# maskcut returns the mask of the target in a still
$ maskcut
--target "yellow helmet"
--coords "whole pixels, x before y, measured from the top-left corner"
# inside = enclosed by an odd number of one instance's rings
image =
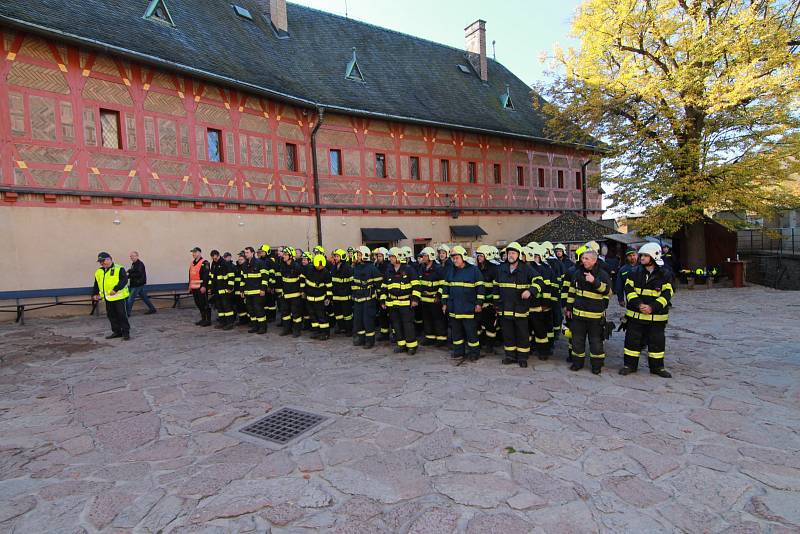
[[[362,258],[368,258],[370,255],[370,249],[367,247],[362,245],[356,249],[355,250],[356,253],[360,253],[362,256]]]
[[[450,256],[458,255],[462,255],[462,259],[467,257],[467,252],[465,248],[459,245],[455,245],[450,251]]]
[[[480,246],[479,246],[476,252],[482,255],[488,260],[492,259],[492,250],[490,246],[488,245],[482,245]]]
[[[437,252],[443,250],[447,252],[449,256],[450,251],[450,247],[447,244],[443,243],[437,246]]]
[[[386,256],[388,255],[388,250],[384,247],[378,247],[373,250],[374,255],[375,254],[380,254]]]
[[[315,254],[313,257],[313,263],[314,267],[318,269],[323,268],[326,266],[327,262],[326,257],[322,254]]]
[[[261,245],[260,250],[265,252],[265,253],[269,254],[270,250],[270,245],[265,243]]]
[[[284,253],[288,254],[291,258],[296,258],[297,256],[297,252],[295,248],[291,246],[288,246],[284,247]]]
[[[511,250],[517,251],[518,253],[522,253],[523,249],[519,243],[517,242],[510,242],[505,248],[506,251]]]
[[[559,243],[555,245],[554,250],[561,250],[565,252],[566,252],[567,248],[564,244],[560,243]]]
[[[529,262],[534,260],[533,259],[534,253],[532,248],[528,246],[524,247],[522,247],[522,253],[523,253],[525,257],[525,261]]]
[[[553,246],[551,242],[549,241],[545,241],[540,244],[545,248],[545,249],[548,253],[549,252],[553,250]]]
[[[321,245],[317,245],[312,249],[314,254],[325,254],[325,250]]]
[[[600,245],[595,241],[593,240],[586,243],[586,247],[591,249],[595,251],[595,252],[599,252],[600,250]]]
[[[403,255],[401,250],[397,247],[393,247],[388,250],[388,254],[385,254],[389,257],[394,256],[399,260],[397,261],[402,261],[402,259]]]
[[[576,250],[576,256],[579,260],[584,252],[585,253],[588,248],[585,245],[580,247]]]
[[[543,261],[546,257],[547,253],[547,248],[543,245],[545,244],[538,244],[537,246],[533,247],[531,247],[531,250],[534,255],[538,255]]]
[[[435,258],[436,252],[432,247],[426,247],[421,250],[420,255],[427,255],[431,258]]]
[[[347,253],[344,249],[343,249],[340,248],[333,251],[333,255],[337,255],[342,259],[346,257]]]
[[[314,254],[310,251],[306,251],[303,253],[303,257],[308,259],[309,261],[313,261]]]
[[[538,242],[532,241],[527,244],[527,247],[533,249],[533,247],[537,246],[538,244]]]
[[[406,259],[410,259],[413,255],[413,249],[409,246],[402,246],[404,247],[400,247]]]

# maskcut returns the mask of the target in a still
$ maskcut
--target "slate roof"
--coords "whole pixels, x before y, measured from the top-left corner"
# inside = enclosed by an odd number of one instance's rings
[[[608,227],[595,221],[584,218],[573,212],[566,212],[516,240],[523,246],[532,241],[540,242],[547,241],[554,243],[573,244],[578,243],[583,244],[591,240],[600,241],[606,241],[606,236],[610,233]]]
[[[166,0],[175,28],[142,18],[150,0],[78,0],[59,2],[48,0],[4,1],[0,13],[0,21],[34,32],[123,55],[135,59],[309,107],[320,105],[330,110],[394,120],[423,123],[524,138],[543,139],[544,116],[533,108],[531,88],[498,62],[488,59],[488,82],[482,82],[468,62],[463,50],[299,5],[288,4],[289,38],[279,39],[255,0],[233,0],[253,13],[253,21],[237,16],[229,0]],[[345,73],[354,46],[366,84],[346,79]],[[504,110],[500,101],[508,83],[516,110]],[[471,69],[466,75],[458,67],[459,63]]]

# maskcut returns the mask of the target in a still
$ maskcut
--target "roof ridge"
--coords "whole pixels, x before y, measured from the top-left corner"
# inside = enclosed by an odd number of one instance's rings
[[[399,35],[445,48],[446,48],[466,54],[467,50],[414,35],[394,29],[388,28],[362,20],[353,18],[336,13],[292,2],[286,2],[294,7],[323,14],[350,22],[354,22],[366,26],[376,29]],[[510,70],[497,60],[487,56],[487,60],[502,66],[511,73]]]

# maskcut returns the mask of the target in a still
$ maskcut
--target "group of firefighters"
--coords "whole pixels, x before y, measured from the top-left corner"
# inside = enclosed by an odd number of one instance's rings
[[[641,351],[647,349],[650,373],[666,378],[671,376],[664,366],[665,332],[673,289],[673,271],[663,262],[661,246],[652,242],[626,252],[626,262],[612,282],[612,271],[599,255],[599,246],[594,240],[576,250],[576,263],[571,260],[564,245],[532,242],[525,246],[513,241],[501,251],[491,245],[478,246],[474,259],[461,245],[423,248],[415,259],[410,247],[374,248],[364,246],[333,250],[329,257],[320,245],[307,253],[290,246],[245,248],[234,262],[231,254],[211,250],[211,262],[203,258],[200,247],[193,248],[189,272],[189,289],[200,312],[199,326],[212,326],[212,306],[217,312],[217,328],[230,331],[237,325],[249,325],[249,333],[265,334],[269,323],[277,320],[281,335],[298,337],[307,329],[315,340],[328,340],[332,332],[353,337],[353,345],[368,349],[387,339],[395,344],[394,352],[417,353],[419,343],[452,349],[452,358],[474,361],[502,346],[504,363],[526,367],[532,351],[543,361],[553,355],[554,342],[562,332],[569,341],[567,359],[573,372],[583,368],[587,360],[593,374],[600,374],[605,360],[604,343],[614,326],[605,317],[612,289],[625,312],[621,328],[626,329],[622,375],[636,372]],[[114,337],[130,338],[124,299],[128,298],[127,274],[107,253],[99,253],[100,268],[95,272],[95,299],[105,299]]]

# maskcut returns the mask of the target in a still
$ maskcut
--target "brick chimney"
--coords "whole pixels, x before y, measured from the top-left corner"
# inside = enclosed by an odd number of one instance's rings
[[[473,67],[479,74],[482,81],[488,81],[488,71],[486,41],[486,22],[480,19],[465,28],[465,33],[467,57]]]
[[[277,34],[282,37],[288,36],[288,27],[287,8],[285,0],[255,0],[261,10],[271,23]]]

